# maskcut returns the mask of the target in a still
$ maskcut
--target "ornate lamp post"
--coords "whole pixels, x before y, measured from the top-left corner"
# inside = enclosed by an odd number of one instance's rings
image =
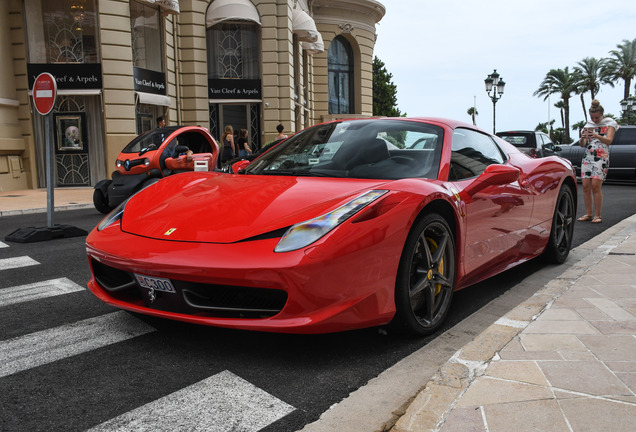
[[[625,120],[627,125],[631,124],[630,123],[632,110],[636,110],[636,106],[635,105],[636,99],[634,96],[630,95],[627,99],[621,101],[621,108],[623,113],[623,117]]]
[[[493,103],[493,135],[496,131],[495,123],[496,111],[496,103],[502,96],[504,91],[505,83],[500,77],[495,68],[493,73],[488,75],[488,76],[485,80],[486,91]]]

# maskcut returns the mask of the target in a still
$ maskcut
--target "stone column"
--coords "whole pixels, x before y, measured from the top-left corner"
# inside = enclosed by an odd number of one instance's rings
[[[27,189],[27,176],[24,170],[24,163],[22,158],[26,149],[18,118],[19,102],[17,96],[15,79],[13,67],[13,54],[11,44],[11,30],[9,10],[9,2],[0,0],[0,56],[3,60],[0,64],[0,192],[10,190]]]

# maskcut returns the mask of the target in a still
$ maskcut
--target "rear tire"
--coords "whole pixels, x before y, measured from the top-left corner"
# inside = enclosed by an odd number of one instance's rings
[[[395,293],[396,313],[392,324],[400,330],[419,336],[430,334],[439,328],[449,310],[454,290],[456,261],[455,244],[452,232],[446,220],[437,214],[429,214],[418,221],[409,234],[403,250],[399,266]]]
[[[547,246],[542,255],[545,260],[551,263],[560,264],[566,261],[572,245],[575,216],[575,211],[573,195],[570,187],[564,184],[559,192],[553,217],[550,235]]]
[[[108,204],[108,197],[103,193],[101,189],[95,189],[93,195],[93,202],[95,207],[97,211],[104,214],[108,214],[112,209]]]

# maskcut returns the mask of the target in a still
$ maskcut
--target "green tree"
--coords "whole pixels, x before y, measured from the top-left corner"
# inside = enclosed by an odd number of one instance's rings
[[[387,71],[385,64],[375,55],[373,62],[372,70],[373,90],[373,115],[378,116],[399,117],[403,115],[397,107],[397,87],[392,81],[392,74]]]
[[[613,87],[612,77],[607,67],[608,59],[598,59],[591,57],[586,57],[575,66],[573,70],[577,80],[577,89],[576,93],[580,95],[581,102],[585,120],[587,121],[587,111],[584,99],[584,93],[589,92],[593,101],[602,84],[607,84]]]
[[[565,133],[565,129],[563,128],[556,128],[551,130],[550,137],[551,139],[555,144],[568,143],[572,142],[571,138],[570,140],[570,135]],[[567,142],[564,140],[568,140]]]
[[[551,120],[550,123],[546,122],[541,122],[536,126],[534,130],[537,131],[543,132],[547,134],[548,132],[548,125],[554,123],[554,120]]]
[[[555,120],[553,119],[548,122],[542,122],[537,125],[534,130],[543,132],[549,135],[553,142],[559,142],[555,139],[554,134],[554,129],[553,124],[554,126]]]
[[[571,125],[572,130],[578,132],[578,136],[580,137],[582,129],[583,129],[587,121],[587,120],[583,121],[580,121]]]
[[[467,114],[471,116],[472,121],[473,125],[477,126],[476,125],[476,117],[478,114],[478,112],[475,107],[471,107],[467,110]]]
[[[569,100],[572,94],[576,93],[577,85],[576,77],[570,72],[568,66],[563,69],[553,69],[548,72],[538,88],[533,94],[535,96],[543,96],[545,101],[550,94],[559,94],[563,103],[564,129],[564,139],[560,142],[567,143],[571,142],[569,131]]]
[[[630,41],[626,39],[620,44],[617,45],[617,49],[609,51],[611,56],[608,61],[607,68],[613,82],[617,82],[621,80],[624,81],[625,86],[624,91],[624,100],[629,97],[631,82],[636,74],[636,37],[634,40]]]

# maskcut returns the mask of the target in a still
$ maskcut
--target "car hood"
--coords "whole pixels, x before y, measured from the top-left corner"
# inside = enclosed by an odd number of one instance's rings
[[[275,233],[294,224],[322,215],[338,207],[364,191],[381,187],[387,180],[370,180],[273,176],[237,175],[214,173],[182,173],[162,180],[136,194],[128,201],[122,220],[122,230],[129,233],[162,240],[221,243],[232,243],[253,237],[271,234],[278,237],[283,233]]]

